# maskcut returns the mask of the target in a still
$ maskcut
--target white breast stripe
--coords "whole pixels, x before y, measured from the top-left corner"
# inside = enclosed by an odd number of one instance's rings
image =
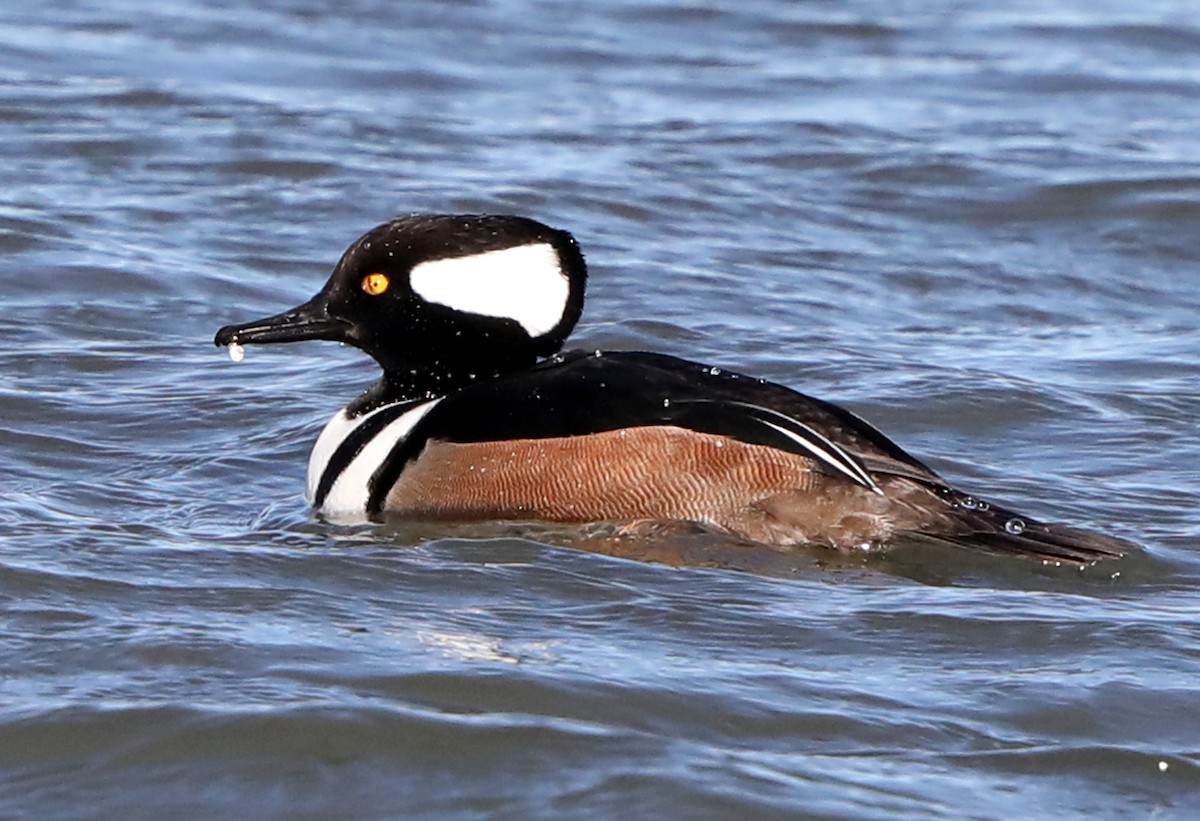
[[[404,413],[381,430],[367,443],[334,482],[321,507],[324,512],[339,512],[364,513],[370,496],[369,480],[393,449],[399,445],[421,419],[440,402],[440,398],[416,406]],[[360,419],[369,418],[370,413]]]
[[[423,402],[402,414],[374,436],[336,479],[320,508],[325,513],[366,513],[367,499],[371,497],[371,491],[367,484],[380,465],[420,420],[442,399],[437,398],[430,402]],[[331,419],[313,449],[308,468],[308,503],[312,501],[326,464],[342,442],[368,418],[395,404],[386,404],[381,408],[377,408],[357,419],[347,421],[344,409]],[[331,431],[338,420],[342,420],[333,436],[326,451],[323,446],[326,433]],[[318,453],[322,454],[318,463]]]
[[[305,497],[310,505],[315,502],[316,490],[331,458],[345,439],[364,422],[392,405],[385,405],[368,413],[355,417],[350,417],[345,408],[338,411],[329,421],[319,436],[310,454],[307,475]]]
[[[352,419],[343,408],[330,418],[317,440],[310,454],[307,475],[305,497],[309,504],[313,504],[320,479],[330,459],[347,436],[372,414],[368,414]]]
[[[559,323],[566,309],[570,288],[568,278],[562,270],[558,254],[551,244],[537,243],[466,256],[427,261],[414,266],[410,275],[411,287],[417,295],[429,302],[447,306],[468,313],[513,319],[523,326],[532,338],[548,333]]]

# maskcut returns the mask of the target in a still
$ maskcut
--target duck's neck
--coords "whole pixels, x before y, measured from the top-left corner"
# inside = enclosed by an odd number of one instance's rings
[[[515,360],[487,363],[476,362],[459,365],[444,362],[439,370],[425,369],[386,369],[381,379],[356,398],[346,409],[351,417],[362,415],[385,405],[421,400],[429,400],[444,396],[481,380],[493,379],[506,374],[532,367],[537,362],[536,357],[530,356]]]

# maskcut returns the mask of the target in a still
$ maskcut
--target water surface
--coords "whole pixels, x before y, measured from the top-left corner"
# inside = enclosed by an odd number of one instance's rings
[[[964,3],[610,2],[319,3],[303,0],[238,5],[81,0],[0,11],[0,579],[0,816],[16,818],[679,817],[997,818],[1057,816],[1191,818],[1200,802],[1200,516],[1197,512],[1200,210],[1200,18],[1187,3]],[[254,350],[237,366],[210,345],[215,328],[306,300],[355,236],[398,212],[517,211],[574,231],[592,262],[591,293],[576,345],[661,350],[780,381],[855,409],[962,487],[1035,515],[1104,529],[1146,545],[1139,556],[1078,571],[912,544],[880,556],[839,558],[818,550],[744,555],[743,570],[646,562],[635,545],[605,556],[556,531],[329,524],[311,515],[301,497],[307,452],[322,422],[375,376],[356,352],[318,344]]]

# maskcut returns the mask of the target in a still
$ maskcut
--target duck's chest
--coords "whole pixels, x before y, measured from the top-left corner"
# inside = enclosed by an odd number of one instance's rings
[[[337,412],[328,422],[317,439],[309,458],[305,498],[316,508],[327,513],[364,513],[368,511],[376,477],[408,440],[414,428],[441,400],[435,399],[389,404],[356,416],[349,414],[345,408]]]

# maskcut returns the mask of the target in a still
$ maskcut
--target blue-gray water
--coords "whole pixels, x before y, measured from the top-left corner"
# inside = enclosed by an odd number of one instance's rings
[[[1200,513],[1197,509],[1200,336],[1200,14],[1190,2],[669,2],[214,2],[81,0],[6,4],[0,19],[0,818],[770,817],[907,818],[1119,817],[1194,818],[1200,801]],[[579,550],[555,532],[326,525],[301,500],[306,454],[322,422],[374,376],[357,352],[318,343],[254,350],[237,366],[210,344],[216,327],[292,306],[313,293],[357,234],[399,212],[459,210],[521,212],[576,232],[593,266],[579,346],[664,350],[774,379],[852,407],[966,489],[1037,515],[1105,529],[1146,545],[1144,554],[1082,571],[909,545],[881,557],[839,559],[818,551],[746,558],[750,571],[677,566]]]

